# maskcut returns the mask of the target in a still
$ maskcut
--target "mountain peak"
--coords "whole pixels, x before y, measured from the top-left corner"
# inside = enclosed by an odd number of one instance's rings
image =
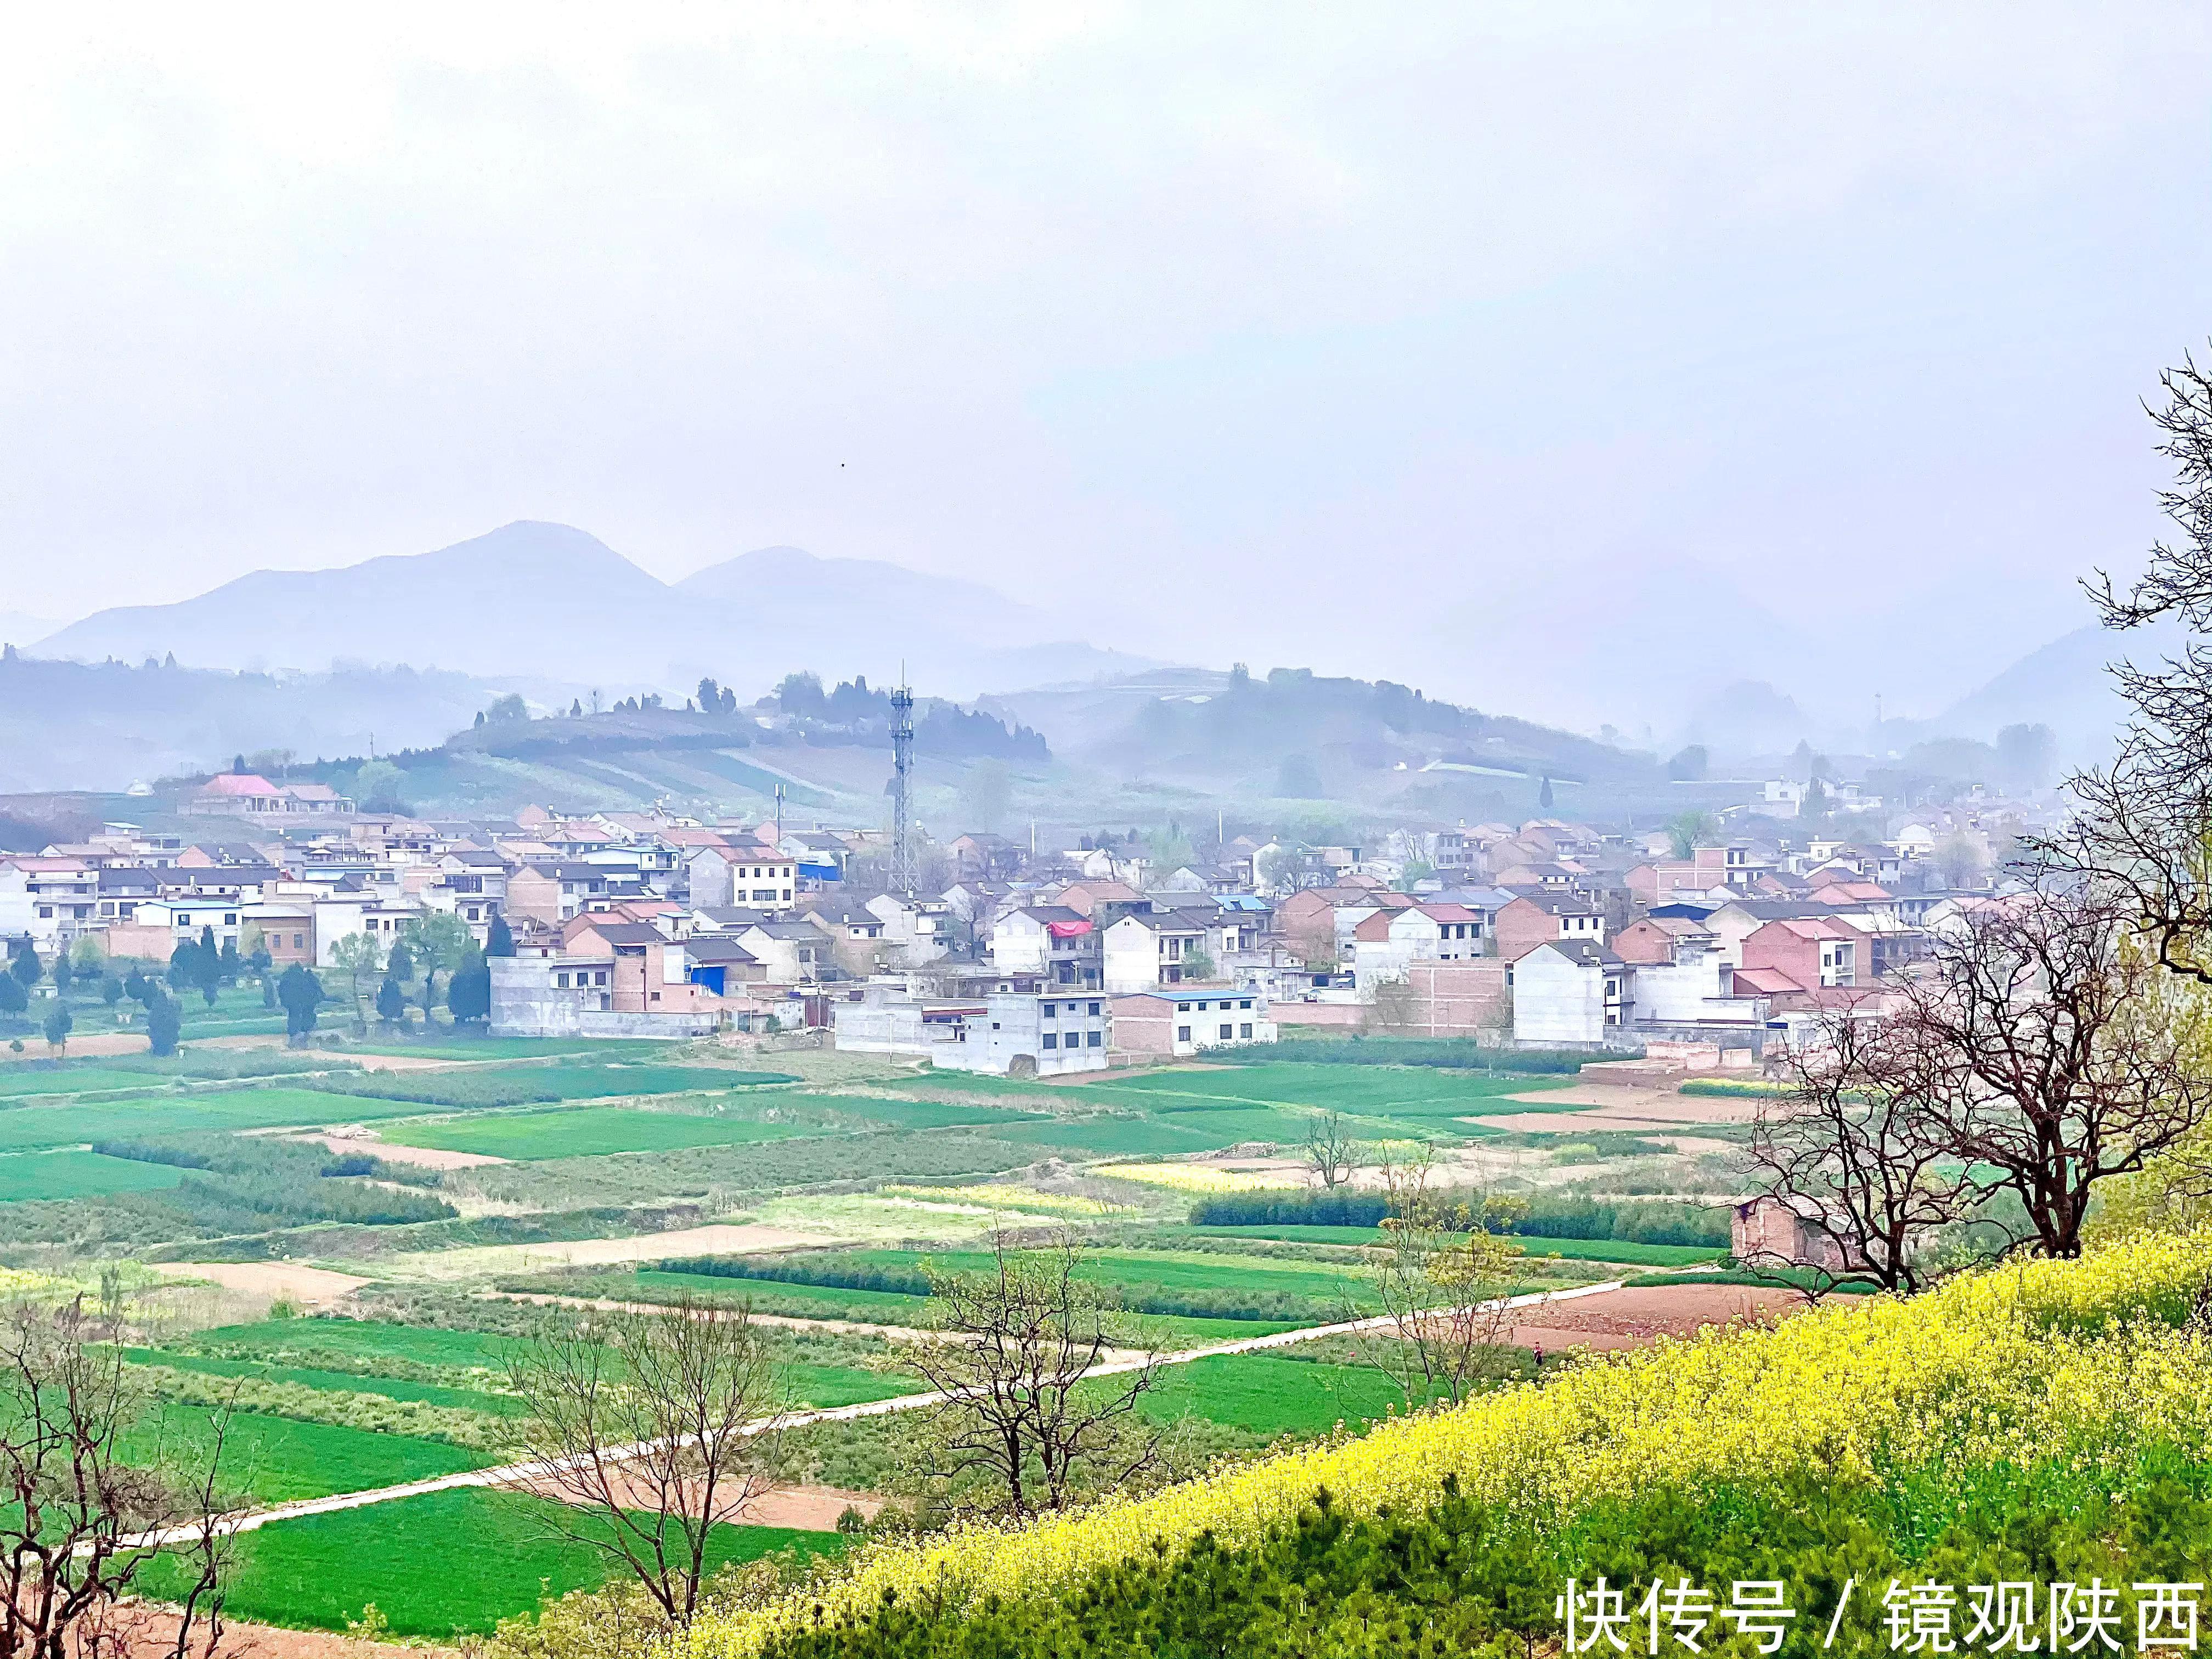
[[[740,687],[766,684],[794,669],[879,678],[901,663],[942,695],[969,696],[1109,660],[1056,632],[1039,613],[986,586],[878,561],[823,558],[792,546],[763,547],[709,567],[674,586],[665,584],[590,533],[568,525],[522,519],[433,552],[386,556],[336,569],[252,573],[185,602],[105,610],[38,642],[40,655],[133,661],[173,653],[193,666],[316,669],[337,660],[395,662],[590,685],[626,682],[681,690],[708,672]]]
[[[664,585],[596,537],[577,527],[552,521],[517,520],[483,534],[425,554],[386,556],[349,568],[402,566],[501,580],[590,577],[617,580],[633,586],[645,582],[658,589]]]

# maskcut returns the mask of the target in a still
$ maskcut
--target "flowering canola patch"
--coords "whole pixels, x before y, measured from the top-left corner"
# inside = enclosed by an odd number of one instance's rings
[[[1227,1547],[1255,1543],[1326,1489],[1348,1510],[1419,1512],[1439,1500],[1448,1474],[1469,1498],[1540,1522],[1657,1484],[1754,1483],[1805,1472],[1869,1480],[1901,1468],[1950,1471],[2058,1461],[2083,1474],[2121,1474],[2148,1445],[2173,1444],[2193,1460],[2212,1455],[2212,1234],[2129,1240],[2081,1262],[2026,1261],[1957,1280],[1909,1302],[1884,1298],[1802,1316],[1774,1328],[1720,1331],[1586,1363],[1547,1386],[1517,1386],[1460,1407],[1393,1421],[1360,1439],[1279,1455],[1156,1493],[1016,1527],[979,1525],[862,1553],[841,1578],[793,1594],[744,1619],[701,1621],[681,1643],[688,1659],[749,1659],[787,1630],[865,1613],[893,1590],[902,1603],[942,1607],[948,1617],[991,1595],[1007,1601],[1060,1592],[1096,1571],[1211,1534]]]
[[[1250,1191],[1302,1186],[1303,1177],[1286,1173],[1277,1175],[1224,1170],[1206,1165],[1176,1163],[1122,1164],[1097,1166],[1091,1174],[1183,1192],[1203,1194]]]

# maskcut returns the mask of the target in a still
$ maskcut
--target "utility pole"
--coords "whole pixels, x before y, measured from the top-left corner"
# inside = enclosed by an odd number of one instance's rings
[[[914,737],[913,700],[902,669],[901,684],[890,694],[892,740],[894,750],[893,817],[890,883],[894,890],[911,899],[918,884],[917,859],[913,842],[910,793]]]

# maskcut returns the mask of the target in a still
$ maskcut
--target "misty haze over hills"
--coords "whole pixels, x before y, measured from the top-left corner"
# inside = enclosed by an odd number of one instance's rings
[[[818,558],[793,547],[742,554],[672,584],[664,583],[585,532],[566,526],[523,520],[425,555],[388,556],[331,570],[257,572],[178,604],[106,609],[37,641],[35,654],[91,661],[174,657],[186,667],[319,670],[341,662],[399,663],[569,687],[637,685],[680,693],[705,674],[756,693],[797,669],[890,681],[903,661],[910,678],[943,695],[961,696],[1152,665],[1056,635],[1046,617],[987,587],[878,562]]]
[[[1875,753],[1896,751],[1923,739],[1939,738],[1988,738],[2013,723],[2042,725],[2052,730],[2058,754],[2069,764],[2094,764],[2102,757],[2129,712],[2107,670],[2120,659],[2148,665],[2185,649],[2188,635],[2178,623],[2166,623],[2118,634],[2094,624],[2078,629],[2027,653],[1996,676],[1930,718],[1899,718],[1893,708],[1877,731],[1872,719],[1839,719],[1790,695],[1789,680],[1742,679],[1702,701],[1688,720],[1687,736],[1723,754],[1772,754],[1790,750],[1802,738],[1819,747]]]
[[[672,583],[662,581],[581,529],[520,520],[451,547],[319,571],[258,571],[178,604],[108,608],[40,638],[30,654],[88,662],[167,660],[190,669],[323,673],[339,665],[401,665],[520,687],[541,702],[561,702],[580,692],[658,690],[678,702],[705,674],[752,696],[794,671],[889,681],[900,669],[929,694],[965,699],[1126,678],[1163,665],[1115,648],[1115,638],[1075,639],[1048,613],[987,586],[879,562],[822,558],[794,547],[767,547],[719,562]],[[1619,733],[1618,742],[1662,753],[1688,741],[1733,757],[1784,753],[1800,740],[1850,752],[1883,752],[1931,735],[1990,738],[2004,724],[2048,724],[2069,761],[2094,758],[2119,717],[2104,665],[2124,649],[2141,658],[2173,648],[2166,635],[2125,640],[2088,626],[2033,651],[1945,711],[1917,720],[1894,707],[1877,734],[1871,692],[1864,711],[1843,708],[1832,685],[1804,683],[1804,665],[1821,659],[1806,630],[1756,607],[1735,612],[1729,648],[1697,665],[1706,677],[1725,665],[1737,678],[1701,693],[1692,678],[1638,664],[1646,725]],[[1594,592],[1577,620],[1629,663],[1653,656],[1651,641],[1692,629],[1697,593],[1631,586]],[[1102,607],[1095,626],[1117,632],[1135,621],[1119,604]],[[1541,704],[1493,711],[1539,722],[1558,715]],[[406,741],[431,738],[410,721]],[[29,619],[0,618],[18,633]],[[302,729],[303,750],[321,746]]]
[[[112,791],[227,765],[238,755],[262,755],[264,764],[439,744],[507,688],[456,673],[359,668],[285,677],[209,672],[175,665],[47,660],[13,653],[0,657],[0,793],[83,789]]]

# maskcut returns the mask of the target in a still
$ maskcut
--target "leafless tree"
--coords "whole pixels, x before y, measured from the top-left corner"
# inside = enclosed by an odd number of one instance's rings
[[[221,1634],[222,1583],[228,1548],[216,1487],[230,1413],[220,1407],[211,1415],[212,1440],[147,1444],[131,1437],[147,1404],[130,1378],[113,1322],[88,1313],[81,1297],[58,1309],[20,1302],[0,1312],[0,1656],[27,1659],[166,1651],[176,1659],[211,1652]],[[163,1589],[182,1598],[173,1612],[131,1601],[141,1570],[154,1558],[145,1541],[158,1535],[173,1559]]]
[[[1327,884],[1331,878],[1327,871],[1310,862],[1302,852],[1278,845],[1263,850],[1255,857],[1255,876],[1259,883],[1278,898]]]
[[[1410,1410],[1441,1399],[1457,1404],[1509,1369],[1514,1313],[1506,1304],[1512,1293],[1520,1248],[1489,1230],[1505,1206],[1437,1186],[1433,1155],[1425,1147],[1412,1159],[1384,1159],[1382,1168],[1387,1197],[1383,1249],[1370,1279],[1386,1322],[1363,1340],[1370,1358],[1397,1382]]]
[[[1081,1273],[1086,1248],[1074,1233],[1062,1230],[1041,1249],[1018,1249],[1003,1232],[994,1237],[992,1264],[975,1274],[929,1268],[933,1325],[943,1339],[919,1343],[908,1349],[908,1360],[945,1399],[930,1411],[936,1474],[951,1481],[980,1476],[993,1496],[982,1504],[1017,1516],[1062,1508],[1088,1489],[1115,1486],[1151,1469],[1159,1460],[1159,1436],[1139,1411],[1158,1376],[1158,1355],[1149,1351],[1109,1378],[1083,1380],[1115,1353],[1117,1307],[1110,1294]]]
[[[1373,988],[1371,1027],[1377,1031],[1403,1033],[1415,1027],[1420,1005],[1408,978],[1402,976],[1377,981]]]
[[[1325,911],[1310,919],[1287,934],[1289,943],[1310,971],[1316,973],[1334,973],[1339,969],[1340,954],[1331,915]]]
[[[1880,1083],[1911,1069],[1917,1060],[1894,1052],[1896,1045],[1913,1041],[1912,1029],[1836,1009],[1823,1017],[1808,1042],[1783,1061],[1790,1092],[1762,1104],[1753,1127],[1751,1152],[1756,1176],[1766,1195],[1787,1206],[1818,1245],[1808,1261],[1747,1260],[1753,1268],[1805,1268],[1820,1293],[1852,1279],[1906,1292],[1921,1288],[1929,1271],[1926,1249],[1932,1239],[1966,1218],[1983,1194],[1967,1170],[1922,1115],[1917,1099]]]
[[[1930,975],[1911,982],[1899,1020],[1906,1066],[1892,1085],[1913,1098],[1951,1152],[1988,1174],[2021,1204],[2034,1247],[2047,1255],[2076,1256],[2094,1184],[2134,1170],[2195,1128],[2212,1109],[2203,1000],[2166,973],[2135,936],[2138,916],[2127,896],[2048,878],[2038,889],[1970,911],[1961,927],[1932,941]]]
[[[1310,1113],[1301,1145],[1307,1170],[1326,1191],[1352,1182],[1359,1169],[1371,1160],[1370,1149],[1352,1133],[1349,1122],[1340,1111],[1331,1109]]]
[[[733,1522],[775,1486],[780,1407],[773,1364],[747,1307],[686,1302],[660,1311],[617,1311],[572,1325],[549,1325],[514,1355],[509,1365],[511,1385],[529,1407],[522,1431],[528,1462],[514,1476],[515,1486],[562,1500],[543,1508],[547,1523],[563,1537],[587,1546],[639,1581],[672,1626],[686,1626],[697,1610],[714,1528]]]
[[[2069,781],[2083,809],[2065,833],[2040,841],[2036,850],[2060,866],[2087,871],[2125,896],[2164,969],[2212,986],[2212,645],[2201,637],[2212,633],[2212,376],[2185,356],[2181,367],[2161,374],[2165,404],[2146,408],[2160,437],[2157,450],[2176,465],[2175,483],[2160,495],[2160,507],[2180,534],[2173,544],[2154,543],[2145,574],[2124,593],[2100,570],[2088,589],[2106,628],[2127,631],[2163,620],[2179,620],[2192,636],[2179,654],[2145,666],[2121,661],[2112,671],[2133,716],[2111,764]]]
[[[2155,953],[2136,935],[2136,913],[2128,895],[2051,876],[2036,888],[1984,902],[1935,933],[1925,971],[1901,983],[1880,1037],[1855,1044],[1824,1085],[1880,1102],[1883,1137],[1855,1142],[1855,1153],[1902,1148],[1900,1165],[1881,1178],[1901,1194],[1911,1171],[1931,1157],[1963,1164],[1984,1195],[2009,1193],[2022,1210],[2026,1231],[2008,1243],[2058,1257],[2078,1255],[2092,1193],[2098,1182],[2135,1171],[2201,1124],[2212,1107],[2205,999],[2189,983],[2160,969]]]
[[[1954,831],[1933,848],[1932,860],[1948,888],[1956,890],[1972,886],[1986,866],[1980,848],[1963,831]]]

